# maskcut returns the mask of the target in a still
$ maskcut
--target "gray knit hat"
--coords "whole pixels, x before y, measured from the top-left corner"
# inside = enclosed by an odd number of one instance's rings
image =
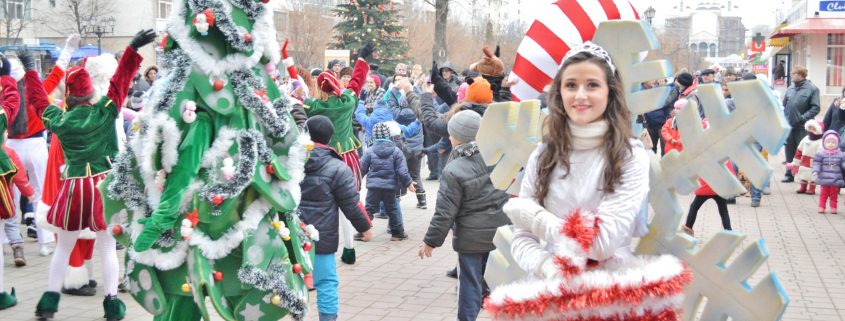
[[[477,112],[469,110],[465,110],[460,112],[459,112],[452,116],[448,123],[447,129],[450,136],[462,143],[467,143],[475,141],[482,117]]]

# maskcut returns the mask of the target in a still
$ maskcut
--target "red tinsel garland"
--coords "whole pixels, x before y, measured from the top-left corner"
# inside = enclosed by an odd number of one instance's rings
[[[490,312],[497,318],[501,317],[514,318],[529,315],[541,316],[549,306],[554,306],[557,312],[575,311],[590,307],[605,306],[620,302],[635,305],[641,303],[644,298],[649,297],[653,298],[670,296],[682,293],[685,286],[692,281],[692,273],[685,265],[683,272],[667,280],[657,280],[640,286],[624,287],[617,285],[604,289],[595,289],[580,293],[568,291],[561,286],[560,290],[561,294],[542,293],[535,299],[523,302],[515,302],[507,297],[501,305],[492,304],[489,296],[485,301],[484,308]]]

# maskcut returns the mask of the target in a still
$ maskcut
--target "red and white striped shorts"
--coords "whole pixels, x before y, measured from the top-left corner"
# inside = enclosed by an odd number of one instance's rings
[[[81,178],[72,178],[64,180],[48,214],[48,222],[55,226],[67,231],[76,231],[88,228],[93,232],[104,230],[107,228],[104,216],[101,195],[96,185],[105,178],[106,174],[99,174],[101,175]]]

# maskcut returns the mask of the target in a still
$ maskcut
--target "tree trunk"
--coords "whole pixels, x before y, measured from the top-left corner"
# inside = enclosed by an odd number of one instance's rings
[[[446,61],[447,54],[446,35],[446,30],[448,19],[448,8],[449,0],[436,0],[435,7],[435,38],[434,47],[432,51],[433,60],[440,64]]]

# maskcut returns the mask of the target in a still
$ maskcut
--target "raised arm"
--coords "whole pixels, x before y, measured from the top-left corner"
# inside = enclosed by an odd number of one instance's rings
[[[433,91],[448,105],[450,106],[457,102],[456,94],[452,90],[447,81],[440,75],[438,66],[437,66],[436,62],[433,62],[430,77],[431,82],[434,87]]]
[[[65,75],[65,73],[68,67],[73,53],[78,47],[80,36],[75,34],[69,36],[64,47],[59,56],[55,65],[48,76],[44,79],[43,84],[45,90],[48,94],[54,91],[62,81]]]
[[[28,49],[24,47],[17,50],[17,55],[24,67],[26,71],[24,78],[25,94],[27,104],[32,105],[35,109],[38,116],[41,117],[45,110],[50,104],[47,93],[45,89],[38,73],[35,69],[35,61]]]
[[[2,93],[3,104],[2,108],[6,115],[7,120],[7,124],[12,124],[16,118],[20,107],[20,94],[18,90],[17,82],[10,76],[11,68],[11,64],[6,58],[2,58],[0,69],[0,84],[3,88]]]
[[[359,97],[362,89],[370,70],[368,63],[366,61],[373,52],[374,48],[374,44],[372,42],[368,42],[367,44],[358,50],[358,59],[356,60],[352,75],[352,78],[346,88],[353,92],[355,97]]]
[[[124,101],[127,96],[132,80],[140,67],[140,64],[143,59],[137,52],[138,49],[154,41],[156,36],[154,30],[149,29],[138,32],[134,37],[122,56],[117,69],[111,80],[107,95],[114,103],[117,108],[121,108]]]

